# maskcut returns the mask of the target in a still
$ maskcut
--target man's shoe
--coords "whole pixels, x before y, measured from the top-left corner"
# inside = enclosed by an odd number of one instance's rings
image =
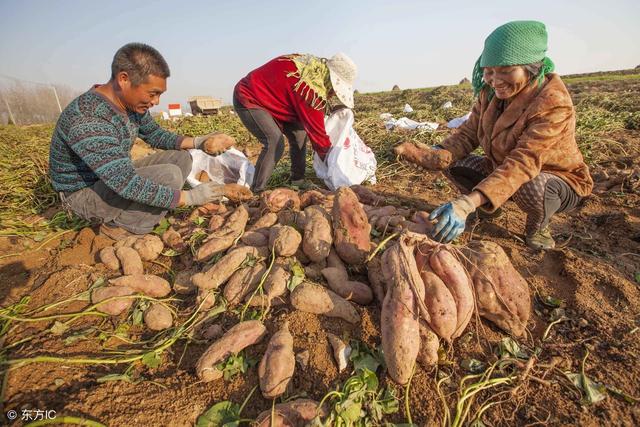
[[[528,247],[537,250],[544,250],[551,249],[555,248],[555,242],[550,232],[549,226],[544,228],[526,237],[525,241]]]
[[[142,235],[135,234],[124,229],[124,228],[116,226],[111,226],[104,224],[100,224],[99,233],[113,240],[118,241],[123,240],[131,236],[141,237]]]

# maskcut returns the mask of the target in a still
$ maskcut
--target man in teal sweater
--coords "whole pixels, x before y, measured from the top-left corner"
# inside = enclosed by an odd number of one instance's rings
[[[50,151],[50,174],[54,189],[60,194],[64,207],[95,223],[102,223],[101,232],[117,240],[129,234],[147,234],[161,220],[169,209],[184,205],[201,205],[218,199],[225,195],[227,187],[210,183],[201,184],[190,190],[181,190],[191,169],[191,158],[186,149],[203,149],[210,154],[215,154],[233,142],[230,136],[218,133],[195,137],[179,136],[163,129],[154,121],[148,110],[159,103],[159,97],[166,89],[166,80],[170,74],[168,65],[159,52],[150,46],[139,43],[130,43],[119,49],[113,58],[111,78],[106,84],[95,86],[71,102],[65,109],[58,120],[52,139]],[[131,161],[130,150],[137,136],[155,148],[166,150],[135,161]]]

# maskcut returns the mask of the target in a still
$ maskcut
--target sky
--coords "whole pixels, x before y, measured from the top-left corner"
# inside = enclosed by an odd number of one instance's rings
[[[640,0],[623,0],[445,1],[303,1],[218,1],[160,0],[148,1],[0,0],[0,75],[40,82],[63,84],[82,91],[94,84],[109,81],[111,61],[116,50],[124,44],[134,41],[150,44],[162,53],[172,69],[167,92],[162,96],[160,107],[166,110],[168,103],[186,103],[188,96],[210,95],[230,103],[234,85],[250,71],[278,55],[299,52],[328,57],[343,51],[354,60],[359,70],[355,88],[362,92],[390,90],[396,83],[402,89],[454,84],[469,76],[487,35],[496,27],[510,20],[531,19],[545,22],[549,35],[548,56],[555,62],[557,71],[563,74],[630,68],[640,65]]]

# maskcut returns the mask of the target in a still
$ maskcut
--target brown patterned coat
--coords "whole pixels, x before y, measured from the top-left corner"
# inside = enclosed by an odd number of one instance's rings
[[[452,153],[454,161],[463,159],[480,145],[493,165],[493,172],[474,188],[487,196],[489,203],[484,207],[490,211],[497,209],[506,201],[524,184],[539,175],[541,171],[556,175],[565,181],[582,197],[589,195],[593,187],[593,181],[575,140],[575,113],[570,95],[558,74],[548,74],[541,88],[535,83],[528,86],[515,96],[508,105],[494,96],[490,100],[487,89],[483,90],[473,108],[470,118],[457,131],[440,145]]]

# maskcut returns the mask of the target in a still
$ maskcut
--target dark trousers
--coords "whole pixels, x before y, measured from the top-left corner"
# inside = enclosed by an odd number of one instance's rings
[[[557,213],[568,211],[576,207],[582,198],[562,179],[552,174],[541,172],[538,176],[521,186],[512,197],[517,206],[527,214],[525,234],[530,235],[547,227],[552,216]],[[491,163],[485,156],[470,155],[452,164],[445,172],[445,175],[454,183],[463,194],[468,194],[478,184],[492,172]]]
[[[276,165],[284,153],[284,137],[288,139],[291,162],[291,180],[303,179],[305,175],[306,159],[306,151],[308,136],[301,123],[285,123],[282,130],[273,118],[266,110],[255,108],[245,108],[238,99],[234,96],[233,102],[235,111],[246,128],[259,140],[263,147],[256,164],[253,182],[251,190],[255,193],[259,193],[265,189],[268,181],[271,176]]]
[[[98,181],[93,185],[66,195],[61,195],[63,207],[76,213],[81,217],[94,223],[104,223],[108,225],[121,227],[135,234],[145,234],[151,232],[155,226],[167,214],[167,209],[146,205],[125,199],[106,186],[103,181]],[[178,191],[182,188],[191,169],[192,161],[190,154],[186,151],[167,150],[144,157],[133,162],[135,168],[138,175],[150,179],[159,184],[166,185]]]

